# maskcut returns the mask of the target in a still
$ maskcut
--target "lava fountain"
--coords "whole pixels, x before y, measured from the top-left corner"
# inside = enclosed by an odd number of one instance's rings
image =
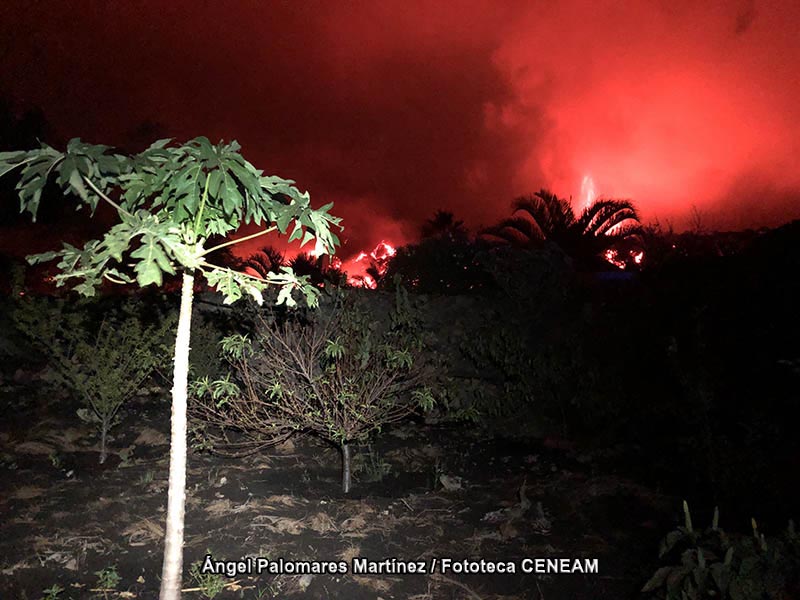
[[[583,200],[583,205],[582,209],[584,210],[593,204],[596,198],[596,194],[595,185],[591,174],[587,174],[582,178],[580,195]]]

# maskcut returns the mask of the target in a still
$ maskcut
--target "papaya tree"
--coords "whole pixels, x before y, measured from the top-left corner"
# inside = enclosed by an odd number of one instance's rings
[[[181,275],[182,289],[174,353],[169,484],[164,556],[160,600],[180,599],[181,587],[187,446],[186,423],[191,314],[195,282],[200,277],[224,296],[224,303],[231,303],[248,294],[261,304],[263,291],[270,285],[279,287],[278,303],[295,305],[295,294],[303,295],[308,306],[316,306],[318,289],[287,267],[259,278],[211,263],[209,257],[213,252],[273,232],[289,235],[290,241],[300,240],[302,245],[314,240],[317,255],[333,253],[339,241],[333,230],[341,221],[329,213],[332,203],[313,210],[308,192],[300,192],[291,180],[266,175],[242,157],[238,142],[213,144],[201,137],[182,144],[160,139],[138,155],[116,154],[110,146],[87,144],[73,138],[62,152],[44,144],[35,150],[0,153],[0,176],[19,170],[17,189],[21,212],[27,212],[35,220],[45,186],[52,177],[65,196],[75,196],[78,209],[87,209],[91,217],[102,202],[115,211],[117,220],[99,239],[94,239],[79,247],[64,243],[61,249],[27,257],[31,264],[57,260],[56,286],[69,285],[80,294],[93,297],[103,280],[121,284],[162,286],[165,276]],[[210,240],[222,240],[248,223],[259,227],[258,231],[236,239],[212,244]]]

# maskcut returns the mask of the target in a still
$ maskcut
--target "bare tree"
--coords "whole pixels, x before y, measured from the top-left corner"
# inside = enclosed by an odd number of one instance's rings
[[[195,385],[194,413],[200,434],[216,452],[237,456],[253,453],[284,440],[295,432],[311,433],[335,445],[342,451],[342,487],[346,494],[351,486],[351,443],[365,440],[384,425],[399,421],[418,410],[432,408],[433,398],[427,386],[433,374],[419,357],[422,344],[404,291],[399,291],[395,308],[383,323],[371,320],[352,298],[339,297],[323,314],[291,313],[282,318],[274,313],[261,314],[256,321],[254,341],[240,335],[226,338],[223,348],[234,372],[224,379],[211,382],[204,380]]]

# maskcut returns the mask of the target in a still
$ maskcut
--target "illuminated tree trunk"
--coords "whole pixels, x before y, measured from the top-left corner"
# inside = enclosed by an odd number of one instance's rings
[[[187,450],[187,393],[190,343],[190,333],[194,278],[192,274],[184,273],[183,278],[179,320],[175,346],[172,398],[171,438],[168,501],[167,516],[165,532],[165,547],[159,600],[179,600],[181,596],[186,474]]]
[[[106,418],[105,416],[101,418],[101,433],[100,452],[99,463],[102,464],[106,462],[107,456],[107,441],[108,431],[110,427],[110,418]]]
[[[351,486],[351,450],[350,445],[345,441],[341,446],[343,459],[342,474],[342,489],[344,493],[349,493]]]

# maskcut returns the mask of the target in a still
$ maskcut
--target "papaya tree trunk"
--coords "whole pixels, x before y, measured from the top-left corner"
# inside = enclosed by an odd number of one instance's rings
[[[159,600],[179,600],[181,596],[186,474],[187,450],[187,397],[190,339],[194,276],[189,273],[184,273],[178,326],[175,346],[172,397],[171,434],[169,481],[167,515],[165,533],[165,545],[160,593]]]
[[[347,442],[343,442],[341,446],[343,463],[342,466],[342,489],[344,493],[349,493],[351,486],[351,450],[350,446]]]
[[[101,420],[101,429],[100,452],[99,463],[102,464],[106,462],[107,456],[107,436],[109,428],[109,422],[107,418],[103,417]]]

